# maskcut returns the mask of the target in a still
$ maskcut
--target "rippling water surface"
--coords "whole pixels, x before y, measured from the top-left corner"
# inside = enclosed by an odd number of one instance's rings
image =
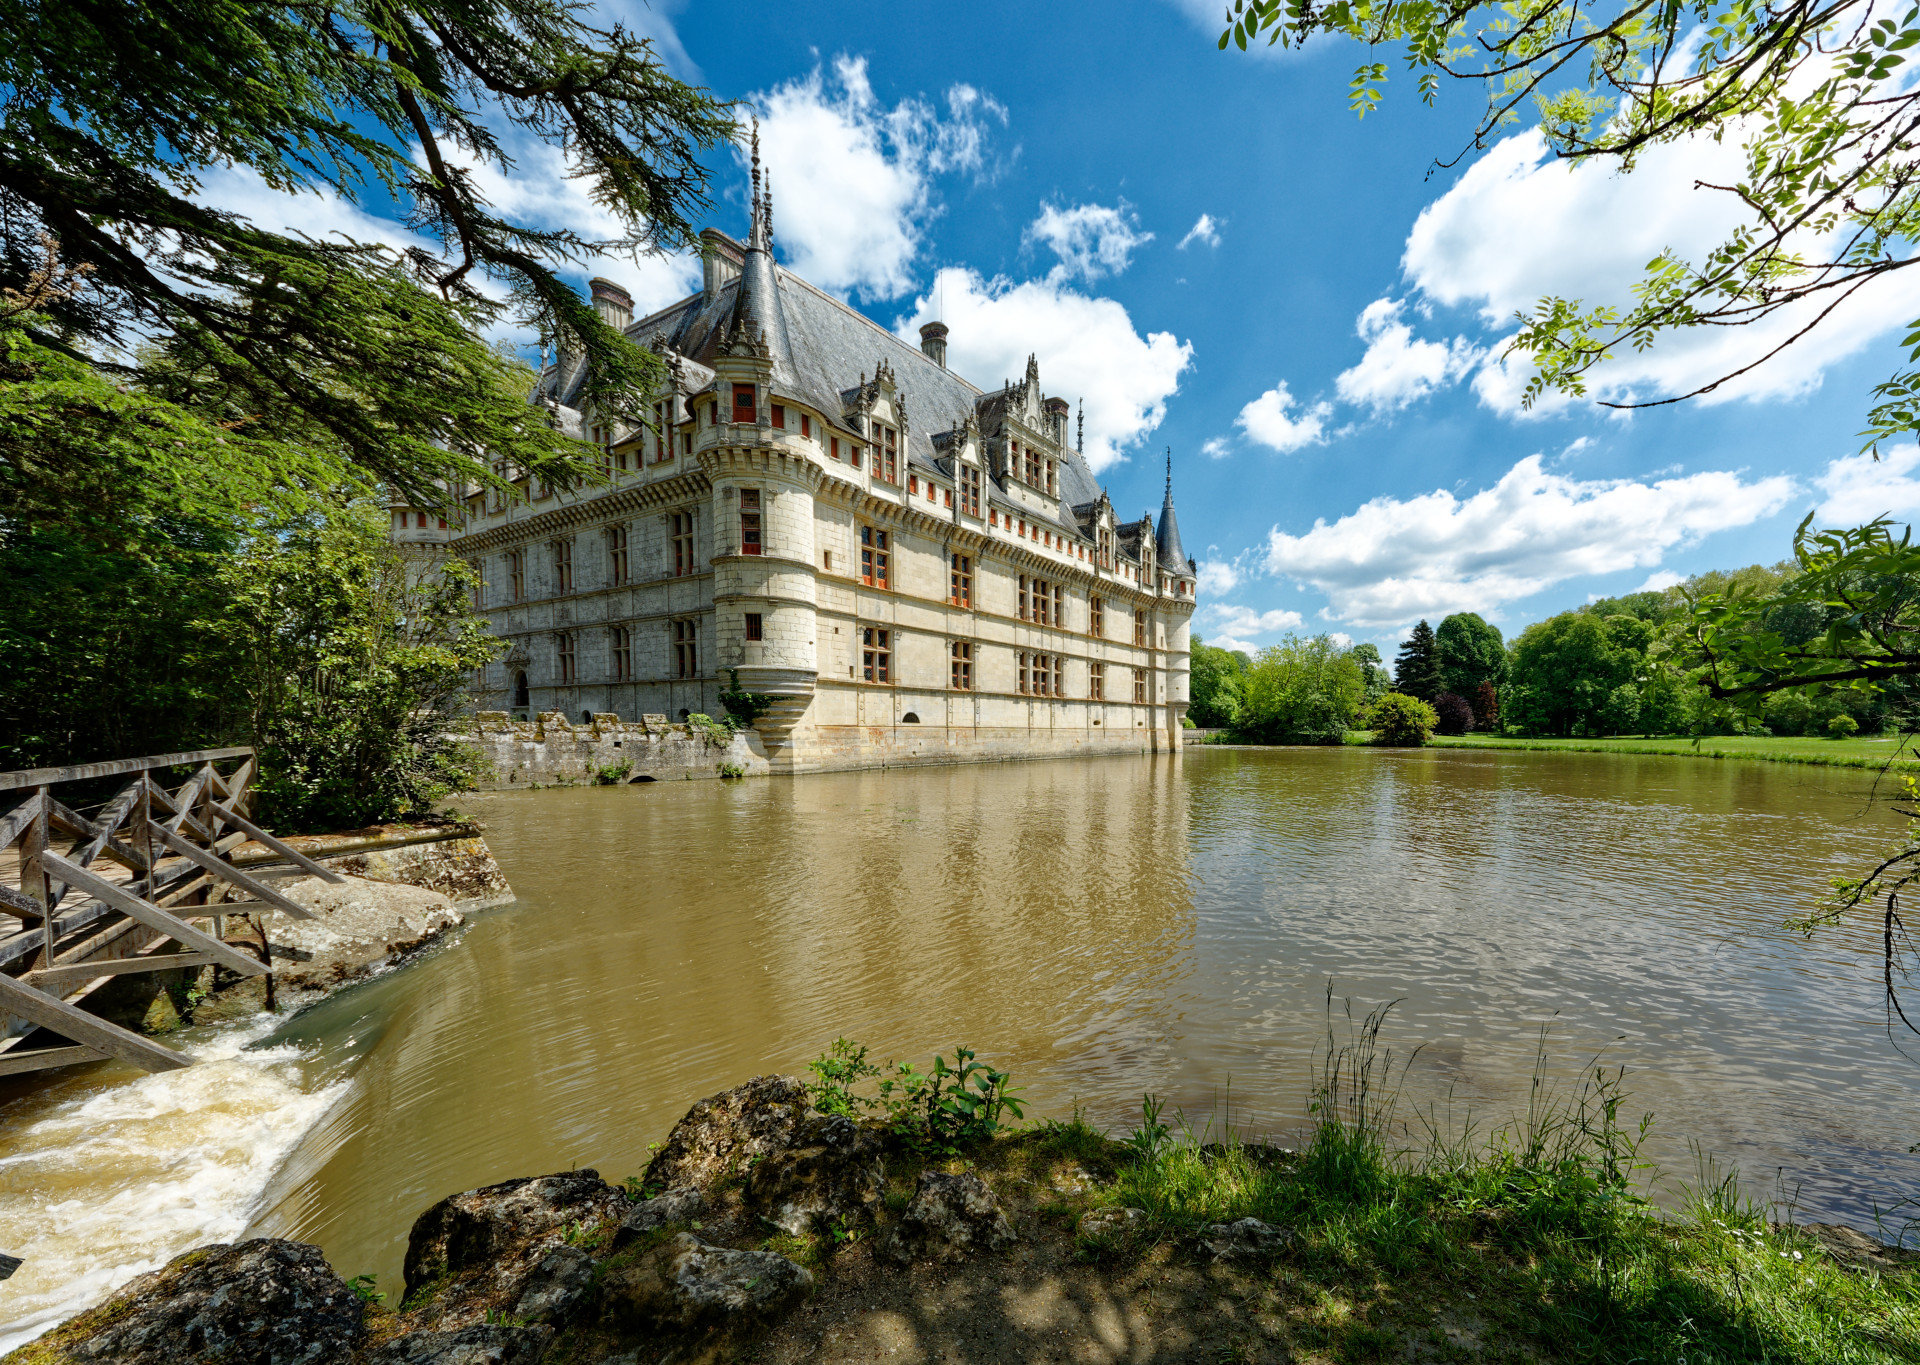
[[[798,779],[513,793],[471,802],[521,900],[477,919],[456,946],[319,1005],[261,1040],[274,1050],[245,1079],[260,1129],[239,1178],[210,1182],[201,1168],[237,1160],[219,1145],[215,1095],[202,1126],[151,1127],[167,1156],[117,1157],[97,1134],[121,1122],[107,1101],[149,1083],[114,1073],[0,1108],[0,1247],[63,1200],[112,1221],[101,1192],[63,1172],[37,1202],[23,1177],[72,1142],[100,1144],[100,1169],[156,1199],[184,1188],[206,1231],[189,1236],[184,1216],[142,1242],[144,1258],[251,1227],[320,1243],[344,1274],[372,1271],[394,1287],[410,1221],[444,1193],[517,1175],[591,1165],[612,1180],[636,1171],[690,1101],[763,1071],[796,1071],[840,1034],[916,1060],[960,1042],[1011,1068],[1041,1115],[1083,1106],[1097,1122],[1126,1126],[1149,1090],[1197,1118],[1230,1106],[1235,1122],[1284,1131],[1302,1122],[1329,986],[1361,1007],[1399,999],[1385,1035],[1401,1050],[1423,1045],[1406,1076],[1407,1102],[1495,1119],[1525,1103],[1543,1024],[1553,1074],[1571,1077],[1596,1053],[1627,1067],[1632,1110],[1656,1113],[1654,1155],[1679,1177],[1692,1173],[1689,1138],[1745,1172],[1755,1193],[1794,1192],[1802,1213],[1869,1223],[1874,1209],[1920,1193],[1920,1070],[1889,1046],[1879,997],[1877,933],[1862,921],[1807,942],[1779,927],[1833,877],[1854,870],[1895,832],[1866,772],[1618,755],[1289,749],[828,775]],[[42,1238],[43,1263],[65,1254],[57,1230]],[[280,1130],[296,1120],[304,1133],[289,1157]],[[0,1321],[20,1312],[0,1290]]]

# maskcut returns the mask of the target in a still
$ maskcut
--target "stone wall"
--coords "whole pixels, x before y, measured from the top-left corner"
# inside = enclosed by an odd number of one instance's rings
[[[770,768],[758,735],[750,731],[736,734],[726,746],[715,745],[706,734],[686,723],[668,723],[663,715],[627,722],[610,713],[595,713],[590,724],[572,725],[560,711],[546,712],[533,721],[510,721],[506,712],[479,711],[473,738],[491,765],[491,777],[478,785],[485,790],[506,790],[531,786],[592,784],[605,772],[621,782],[715,778],[725,775],[764,776]]]

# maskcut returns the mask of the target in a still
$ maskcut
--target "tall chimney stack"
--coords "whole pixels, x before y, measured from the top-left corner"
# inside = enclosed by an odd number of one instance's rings
[[[633,300],[625,289],[616,283],[603,277],[594,277],[590,282],[591,298],[596,311],[604,322],[618,330],[623,330],[632,322]]]
[[[947,364],[947,344],[948,328],[943,322],[935,321],[923,325],[920,330],[922,352],[944,369]]]

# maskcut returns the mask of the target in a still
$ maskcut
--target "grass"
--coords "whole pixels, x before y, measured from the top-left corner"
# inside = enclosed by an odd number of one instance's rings
[[[1647,1200],[1639,1147],[1651,1120],[1624,1124],[1620,1074],[1596,1070],[1572,1091],[1557,1092],[1538,1077],[1528,1115],[1492,1133],[1450,1133],[1395,1113],[1393,1062],[1377,1045],[1382,1010],[1351,1029],[1348,1044],[1330,1048],[1315,1090],[1317,1124],[1303,1149],[1286,1155],[1228,1132],[1218,1141],[1159,1122],[1152,1104],[1131,1139],[1116,1143],[1080,1120],[1045,1125],[1038,1140],[1113,1173],[1096,1202],[1146,1211],[1141,1238],[1185,1242],[1208,1226],[1250,1216],[1294,1230],[1302,1246],[1276,1273],[1290,1294],[1295,1344],[1343,1359],[1404,1359],[1423,1334],[1442,1359],[1456,1358],[1437,1323],[1458,1323],[1476,1342],[1473,1357],[1606,1362],[1793,1362],[1798,1365],[1920,1359],[1920,1280],[1909,1270],[1883,1276],[1838,1265],[1805,1233],[1769,1225],[1764,1207],[1742,1197],[1735,1180],[1709,1175],[1685,1190],[1679,1208],[1660,1211]],[[1085,1254],[1111,1257],[1117,1249],[1093,1245]]]
[[[1911,745],[1903,745],[1902,736],[1864,737],[1834,740],[1817,737],[1751,737],[1745,736],[1642,738],[1564,739],[1469,735],[1461,736],[1436,736],[1430,741],[1435,747],[1656,754],[1719,759],[1745,759],[1782,763],[1878,769],[1892,761],[1892,769],[1920,771],[1920,761]]]

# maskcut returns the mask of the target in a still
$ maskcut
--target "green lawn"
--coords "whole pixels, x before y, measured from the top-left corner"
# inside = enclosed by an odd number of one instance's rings
[[[1894,769],[1920,771],[1913,743],[1903,745],[1900,736],[1868,737],[1835,740],[1813,737],[1754,737],[1654,738],[1556,739],[1469,735],[1457,737],[1435,736],[1431,742],[1435,747],[1647,753],[1718,759],[1737,758],[1777,762],[1878,769],[1892,759]]]

